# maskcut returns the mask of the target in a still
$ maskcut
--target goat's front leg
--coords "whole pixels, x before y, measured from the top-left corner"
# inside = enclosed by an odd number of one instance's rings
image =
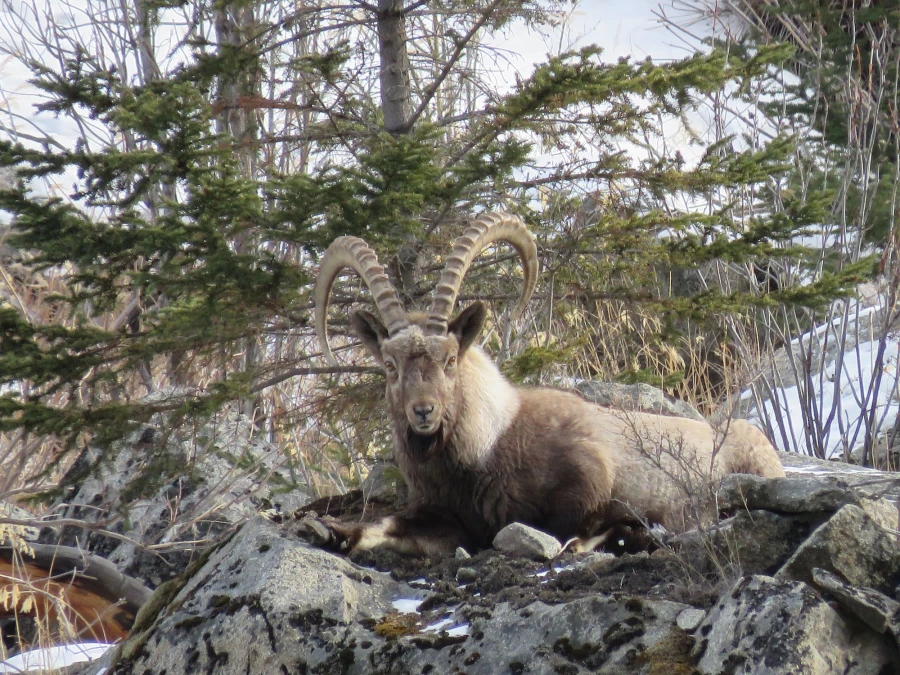
[[[307,516],[300,521],[300,534],[316,545],[345,553],[349,553],[355,550],[367,550],[383,548],[405,555],[418,556],[453,553],[459,546],[472,551],[475,542],[464,526],[454,516],[441,514],[429,509],[421,509],[406,515],[388,516],[371,523],[358,523],[344,522],[331,518]]]

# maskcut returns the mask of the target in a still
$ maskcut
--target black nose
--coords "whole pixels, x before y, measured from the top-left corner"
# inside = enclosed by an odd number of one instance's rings
[[[413,406],[413,413],[423,421],[426,421],[428,417],[434,410],[434,405],[425,405],[421,406]]]

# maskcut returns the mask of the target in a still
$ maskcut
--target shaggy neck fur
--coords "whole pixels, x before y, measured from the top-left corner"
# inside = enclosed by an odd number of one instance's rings
[[[461,464],[469,466],[482,466],[488,459],[499,438],[505,433],[516,417],[520,406],[520,398],[516,389],[508,382],[488,355],[478,345],[473,345],[460,362],[458,399],[461,403],[451,442],[455,448],[457,459]]]

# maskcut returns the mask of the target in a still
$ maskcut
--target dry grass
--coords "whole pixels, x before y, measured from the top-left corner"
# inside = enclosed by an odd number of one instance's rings
[[[717,507],[717,494],[721,477],[714,469],[716,459],[729,432],[728,419],[715,426],[716,437],[714,449],[708,459],[701,460],[693,450],[686,447],[683,438],[671,435],[649,439],[642,434],[632,415],[622,412],[622,417],[630,431],[628,435],[634,451],[643,456],[652,467],[663,473],[683,501],[680,517],[682,535],[656,538],[661,550],[655,554],[668,556],[681,571],[679,578],[672,581],[686,597],[716,597],[722,589],[729,586],[744,573],[742,551],[746,543],[731,529],[723,526]],[[642,514],[631,514],[651,532],[651,527]]]

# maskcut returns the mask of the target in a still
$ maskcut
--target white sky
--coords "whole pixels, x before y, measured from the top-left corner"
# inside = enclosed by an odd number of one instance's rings
[[[613,61],[626,55],[641,60],[649,56],[655,60],[681,59],[693,51],[686,43],[660,25],[657,15],[661,8],[668,14],[673,14],[672,0],[661,3],[657,0],[581,0],[569,15],[561,45],[559,37],[543,35],[521,28],[496,37],[492,44],[507,50],[511,68],[523,74],[529,73],[534,64],[544,60],[548,53],[595,44],[604,49],[604,60]],[[22,115],[16,126],[27,133],[30,120],[34,120],[32,87],[26,82],[32,75],[28,69],[11,57],[0,56],[0,109],[8,107],[12,112]],[[66,133],[67,122],[50,115],[40,115],[40,128],[51,133]],[[5,9],[0,2],[0,22],[4,22]]]
[[[603,48],[605,60],[615,60],[626,55],[641,60],[649,56],[655,60],[679,59],[689,55],[692,51],[685,43],[661,26],[657,15],[661,7],[669,16],[675,12],[671,0],[662,3],[658,0],[581,0],[570,14],[568,24],[568,44],[563,44],[563,49],[570,47],[575,48],[595,44]],[[539,62],[551,51],[558,51],[559,43],[551,45],[541,36],[522,30],[509,37],[500,44],[521,55],[522,64]]]

